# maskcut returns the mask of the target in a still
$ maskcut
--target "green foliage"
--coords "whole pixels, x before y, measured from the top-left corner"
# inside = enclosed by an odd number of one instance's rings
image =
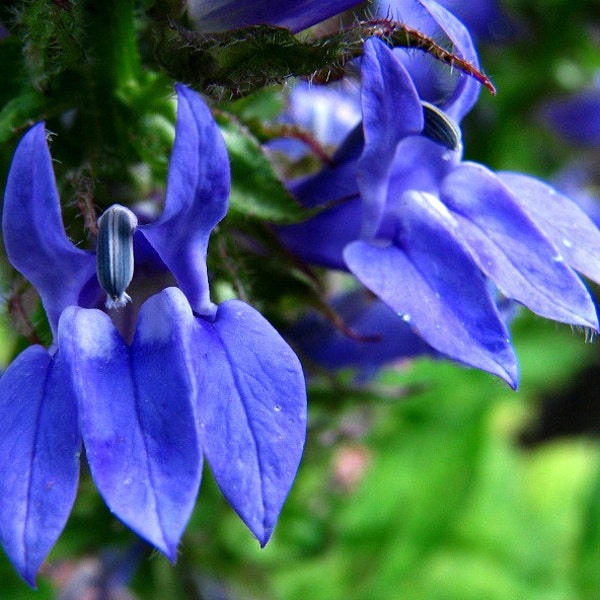
[[[280,224],[298,222],[309,217],[312,213],[299,206],[288,192],[266,156],[262,147],[247,128],[242,125],[231,116],[221,113],[217,119],[226,142],[231,163],[232,183],[229,218],[234,219],[247,218],[257,218],[263,221]]]
[[[16,23],[18,28],[24,32],[24,41],[23,53],[26,68],[33,87],[39,90],[45,90],[58,75],[68,69],[72,69],[85,58],[82,39],[85,30],[83,13],[79,2],[72,3],[67,11],[61,4],[42,0],[30,0],[22,3],[16,12]]]

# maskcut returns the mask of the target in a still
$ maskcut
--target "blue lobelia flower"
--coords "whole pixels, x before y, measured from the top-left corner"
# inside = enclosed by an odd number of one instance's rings
[[[255,0],[251,2],[244,0],[189,0],[187,4],[189,14],[198,31],[205,32],[216,32],[248,26],[263,24],[285,27],[295,32],[301,31],[350,8],[355,5],[359,4],[359,0],[336,0],[325,2],[318,0]]]
[[[499,375],[515,388],[518,381],[518,367],[508,332],[497,308],[493,290],[526,306],[541,316],[596,331],[599,327],[594,302],[575,271],[600,282],[600,234],[588,217],[571,201],[543,182],[519,173],[494,173],[480,164],[462,161],[462,144],[447,145],[446,133],[459,131],[442,106],[425,108],[408,72],[386,45],[375,39],[367,41],[361,67],[363,124],[350,133],[334,157],[334,166],[326,166],[317,174],[290,186],[304,206],[335,205],[305,223],[283,229],[282,235],[287,244],[306,260],[349,271],[397,314],[435,350],[461,362]],[[469,109],[473,101],[467,88],[465,97],[453,94],[451,108],[455,118]]]
[[[210,300],[205,256],[210,233],[227,211],[230,173],[224,141],[209,111],[198,94],[180,85],[175,138],[163,211],[158,221],[134,228],[136,218],[121,207],[116,213],[130,215],[130,227],[116,232],[133,243],[136,270],[130,290],[134,302],[116,311],[103,311],[104,294],[96,277],[96,253],[75,247],[66,236],[43,123],[32,127],[18,146],[10,170],[4,201],[3,234],[9,260],[38,290],[55,340],[50,348],[32,346],[17,356],[0,380],[0,540],[17,571],[33,586],[37,571],[65,525],[76,494],[82,440],[93,479],[111,511],[127,525],[175,561],[179,541],[195,503],[205,456],[224,495],[262,545],[267,542],[297,470],[305,438],[306,400],[302,370],[294,352],[262,316],[243,302],[231,300],[215,306]],[[118,264],[127,254],[112,231],[109,245],[99,243],[100,263],[108,257],[115,260],[117,291],[108,291],[122,305],[126,298]],[[123,219],[112,222],[114,207],[101,218],[121,228]]]

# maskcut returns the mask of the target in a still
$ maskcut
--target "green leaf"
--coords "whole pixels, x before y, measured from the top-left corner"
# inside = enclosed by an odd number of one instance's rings
[[[287,224],[301,221],[309,217],[313,212],[301,208],[285,188],[256,138],[245,128],[230,117],[222,113],[216,116],[229,151],[232,175],[232,186],[230,200],[230,215],[234,217],[252,217],[278,224]]]
[[[34,91],[27,91],[11,100],[0,111],[0,144],[8,141],[13,135],[16,130],[20,130],[31,124],[39,118],[39,114],[42,110],[44,106],[44,100],[41,94]]]

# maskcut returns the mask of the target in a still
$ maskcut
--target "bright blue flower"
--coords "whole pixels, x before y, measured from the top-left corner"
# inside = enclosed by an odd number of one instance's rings
[[[387,46],[375,39],[367,41],[361,67],[363,125],[350,133],[334,157],[334,165],[290,187],[302,204],[312,207],[339,200],[335,207],[300,225],[286,228],[281,235],[292,249],[307,260],[349,271],[397,314],[434,349],[458,361],[494,373],[516,388],[519,371],[507,329],[497,309],[490,282],[506,297],[523,304],[541,316],[597,331],[598,323],[594,302],[575,271],[600,282],[600,232],[577,206],[548,185],[522,174],[494,173],[480,164],[462,161],[462,148],[451,150],[423,136],[423,109],[420,97],[407,71]],[[470,96],[463,105],[461,94],[453,97],[451,108],[470,106]]]
[[[32,346],[20,354],[0,378],[0,497],[11,500],[0,503],[0,541],[23,579],[34,585],[35,574],[64,527],[76,495],[82,440],[94,481],[112,512],[133,530],[175,561],[180,538],[196,501],[204,455],[225,497],[262,544],[267,543],[298,466],[305,436],[306,400],[302,368],[290,347],[260,314],[241,301],[231,300],[216,306],[210,302],[206,258],[209,235],[227,211],[230,180],[228,157],[223,139],[201,96],[179,85],[175,143],[171,158],[164,209],[158,221],[138,227],[134,234],[136,272],[129,291],[134,301],[118,311],[102,312],[105,296],[95,276],[95,253],[74,247],[64,230],[44,125],[35,125],[20,142],[11,165],[4,201],[3,224],[4,241],[10,262],[38,289],[55,340],[50,348]]]
[[[246,0],[187,0],[188,11],[196,29],[202,32],[217,32],[260,24],[267,24],[276,26],[285,27],[295,32],[305,29],[346,10],[359,3],[360,0],[333,0],[326,2],[319,0],[254,0],[250,2]]]

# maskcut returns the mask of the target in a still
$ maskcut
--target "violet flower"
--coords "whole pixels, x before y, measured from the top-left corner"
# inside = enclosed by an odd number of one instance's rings
[[[516,388],[519,369],[506,327],[498,311],[490,283],[506,297],[523,304],[541,316],[596,331],[599,325],[593,300],[575,271],[600,282],[600,232],[576,205],[549,186],[524,174],[494,173],[482,165],[463,161],[460,144],[453,150],[421,134],[424,124],[422,102],[409,74],[390,49],[377,39],[367,40],[361,68],[363,125],[350,133],[334,157],[334,166],[326,166],[320,173],[290,186],[302,205],[314,207],[337,201],[335,206],[302,224],[285,228],[281,235],[292,250],[309,261],[350,271],[435,350],[458,361],[494,373]],[[464,113],[473,100],[458,93],[451,104],[454,114]]]
[[[252,25],[265,24],[284,27],[296,32],[303,30],[346,10],[360,3],[360,0],[334,0],[326,2],[319,0],[255,0],[251,2],[244,0],[187,0],[188,12],[198,31],[203,32],[218,32]]]
[[[31,346],[15,359],[0,380],[0,497],[11,500],[0,503],[0,540],[17,571],[29,584],[65,525],[76,494],[82,440],[93,479],[113,514],[174,561],[179,541],[195,503],[205,456],[224,495],[262,545],[267,543],[300,461],[305,434],[306,400],[302,370],[294,352],[262,316],[243,302],[231,300],[216,306],[210,302],[206,262],[208,236],[227,211],[230,178],[228,156],[222,136],[199,94],[177,85],[178,106],[175,142],[171,158],[164,209],[158,221],[138,227],[133,235],[136,269],[131,289],[133,304],[109,314],[103,312],[104,296],[95,275],[96,254],[75,247],[66,236],[43,123],[36,125],[24,136],[15,153],[4,198],[3,236],[9,260],[38,290],[55,339],[51,347]]]

